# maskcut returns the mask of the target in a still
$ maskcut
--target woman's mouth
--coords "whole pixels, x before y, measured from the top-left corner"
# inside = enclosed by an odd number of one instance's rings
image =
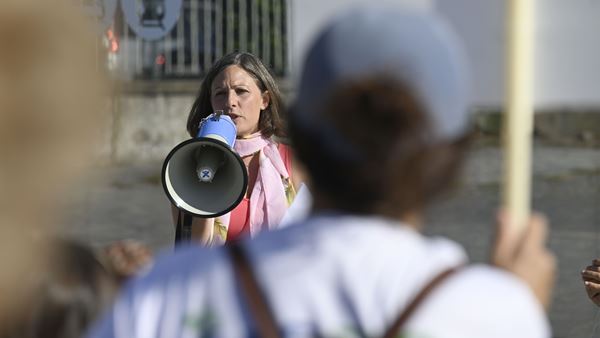
[[[235,122],[235,121],[241,117],[240,115],[232,113],[227,113],[227,114],[231,119],[231,120]]]

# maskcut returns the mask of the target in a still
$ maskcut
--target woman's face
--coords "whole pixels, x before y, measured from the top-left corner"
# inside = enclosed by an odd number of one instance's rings
[[[245,137],[259,131],[258,121],[262,110],[268,107],[269,101],[269,96],[267,92],[261,92],[254,78],[242,68],[236,65],[233,65],[226,68],[216,76],[211,85],[211,104],[214,111],[221,110],[227,115],[229,115],[237,127],[237,137]]]

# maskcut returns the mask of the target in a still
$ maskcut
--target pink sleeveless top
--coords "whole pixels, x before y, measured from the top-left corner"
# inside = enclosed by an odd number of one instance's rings
[[[232,210],[229,223],[226,242],[235,241],[250,232],[249,219],[249,197],[244,197],[238,206]],[[279,144],[278,149],[281,157],[284,163],[290,177],[292,177],[291,155],[289,146],[283,144]]]

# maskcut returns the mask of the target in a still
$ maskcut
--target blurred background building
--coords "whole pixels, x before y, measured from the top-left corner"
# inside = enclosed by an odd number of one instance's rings
[[[248,51],[259,56],[278,78],[287,100],[293,98],[295,77],[305,50],[313,35],[329,17],[354,3],[367,3],[374,6],[387,3],[402,3],[439,12],[447,18],[465,42],[473,70],[473,107],[480,130],[491,135],[498,134],[504,93],[505,0],[255,0],[82,0],[87,13],[98,21],[99,32],[98,47],[106,50],[105,66],[109,69],[117,85],[110,109],[109,132],[100,150],[101,159],[111,162],[151,161],[162,159],[173,145],[186,138],[185,123],[188,111],[205,72],[215,60],[232,51]],[[546,0],[537,2],[536,60],[536,132],[538,136],[568,143],[597,144],[600,138],[600,22],[596,19],[600,12],[600,2],[587,0]]]

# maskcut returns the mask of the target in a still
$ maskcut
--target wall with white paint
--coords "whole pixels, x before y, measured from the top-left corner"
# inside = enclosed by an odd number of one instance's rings
[[[290,0],[289,13],[290,21],[290,63],[292,76],[296,74],[301,64],[305,51],[315,34],[332,15],[357,3],[367,3],[373,5],[396,3],[403,3],[422,8],[435,10],[445,16],[463,39],[472,65],[474,85],[473,90],[473,102],[475,106],[500,107],[504,99],[505,17],[507,0],[305,0]],[[538,0],[536,4],[536,39],[535,100],[538,108],[561,108],[596,107],[600,106],[600,0]]]

